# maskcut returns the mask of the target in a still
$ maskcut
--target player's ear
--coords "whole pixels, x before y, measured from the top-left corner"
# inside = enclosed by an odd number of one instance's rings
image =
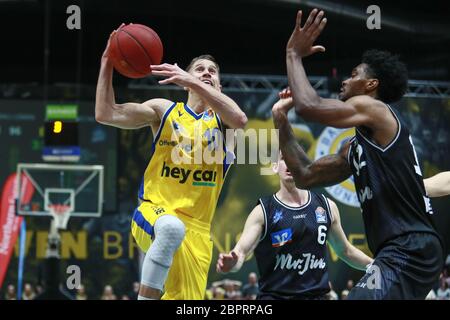
[[[378,88],[379,84],[379,80],[377,79],[369,79],[366,84],[366,87],[367,91],[372,91]]]

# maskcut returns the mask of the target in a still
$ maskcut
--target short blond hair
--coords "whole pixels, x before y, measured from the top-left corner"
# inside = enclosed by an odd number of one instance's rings
[[[193,58],[185,70],[189,72],[190,70],[197,61],[203,59],[208,60],[214,63],[218,71],[220,72],[220,68],[216,60],[213,56],[208,54],[204,54],[197,57]]]

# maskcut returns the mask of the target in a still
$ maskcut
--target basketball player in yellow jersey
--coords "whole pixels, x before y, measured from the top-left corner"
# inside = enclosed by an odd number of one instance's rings
[[[224,161],[227,151],[221,139],[226,135],[221,133],[224,125],[233,128],[243,128],[247,121],[246,116],[232,99],[221,93],[219,67],[212,56],[204,55],[193,59],[185,71],[176,65],[166,64],[152,66],[153,74],[165,77],[159,84],[176,84],[188,90],[188,103],[170,101],[159,98],[151,99],[143,103],[116,103],[112,84],[113,66],[108,54],[109,42],[102,57],[100,72],[97,86],[95,111],[97,121],[104,124],[126,129],[134,129],[150,126],[154,136],[151,159],[145,172],[139,192],[140,204],[134,213],[132,223],[132,233],[141,249],[146,252],[142,268],[141,283],[138,300],[160,299],[162,293],[162,299],[204,299],[207,277],[212,256],[212,243],[210,239],[210,226],[220,191],[229,165]],[[212,150],[212,157],[221,161],[203,161],[202,150]]]

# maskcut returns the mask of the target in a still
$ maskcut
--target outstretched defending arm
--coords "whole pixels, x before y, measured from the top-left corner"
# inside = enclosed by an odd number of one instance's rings
[[[239,271],[248,255],[255,249],[261,237],[264,225],[264,214],[261,205],[257,205],[253,210],[248,217],[246,221],[242,235],[233,250],[228,253],[220,253],[216,266],[216,270],[220,273],[235,272]]]
[[[336,99],[325,99],[320,97],[311,85],[304,69],[302,59],[305,57],[318,52],[325,52],[325,47],[318,45],[313,45],[315,41],[325,27],[327,20],[324,16],[324,12],[313,9],[303,27],[301,26],[302,10],[297,13],[296,25],[287,45],[286,52],[286,59],[288,79],[295,105],[296,113],[306,120],[316,122],[335,127],[343,128],[359,126],[363,125],[372,128],[385,127],[387,121],[395,126],[395,120],[389,113],[389,111],[382,102],[368,96],[356,96],[349,99],[344,102]]]
[[[325,156],[315,161],[311,161],[303,149],[296,140],[287,117],[287,111],[293,107],[293,102],[288,89],[280,93],[280,99],[273,107],[272,111],[275,128],[279,130],[279,138],[280,148],[287,166],[294,178],[295,183],[298,188],[306,189],[333,185],[347,179],[351,174],[351,170],[347,160],[347,154],[350,143],[348,142],[342,147],[338,154]]]
[[[339,211],[335,203],[328,199],[330,206],[332,216],[333,220],[330,231],[328,240],[331,245],[338,256],[342,260],[355,269],[365,270],[374,260],[355,247],[349,242],[342,228]]]

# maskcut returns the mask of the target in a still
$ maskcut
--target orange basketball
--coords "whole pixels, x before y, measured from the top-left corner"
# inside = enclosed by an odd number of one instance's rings
[[[151,74],[150,64],[160,64],[163,56],[163,45],[158,35],[153,29],[141,24],[130,24],[120,28],[111,39],[110,48],[110,55],[113,61],[114,68],[123,75],[130,78],[141,78]]]

